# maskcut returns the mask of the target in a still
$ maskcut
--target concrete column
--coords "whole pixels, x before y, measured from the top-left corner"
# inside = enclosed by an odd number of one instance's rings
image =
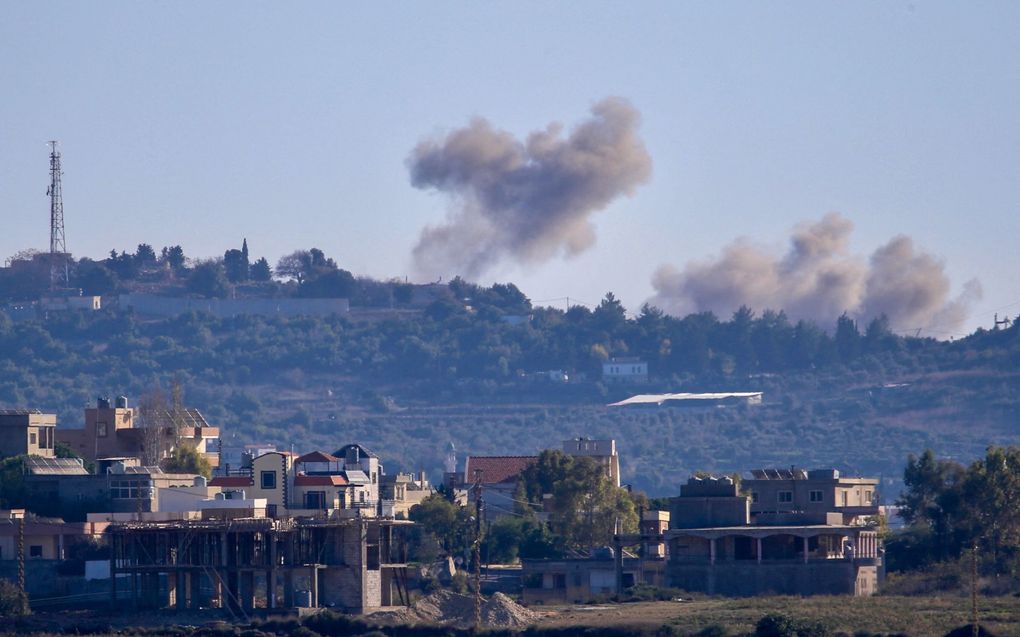
[[[619,543],[614,543],[615,580],[616,593],[618,596],[622,594],[623,590],[623,546]]]
[[[193,571],[188,571],[183,574],[185,586],[184,594],[186,599],[186,607],[190,609],[198,609],[201,605],[199,600],[200,590],[198,577],[198,573]]]
[[[246,571],[241,574],[240,588],[241,598],[241,603],[244,610],[249,611],[253,610],[255,606],[255,575],[254,571]]]
[[[179,599],[177,581],[178,579],[176,571],[169,571],[167,574],[166,607],[171,608],[178,608],[178,601]]]
[[[318,569],[313,566],[310,571],[311,607],[319,607],[319,594]]]
[[[757,563],[761,564],[762,560],[762,549],[763,543],[760,537],[756,539],[756,551]]]
[[[227,607],[227,602],[224,594],[224,590],[222,576],[219,571],[216,571],[216,576],[211,578],[213,589],[213,596],[217,603],[219,608],[223,609]]]
[[[808,557],[809,553],[808,544],[808,537],[802,538],[803,554],[803,561],[805,564],[808,563]]]
[[[240,597],[240,589],[239,572],[234,569],[227,570],[227,578],[225,596],[225,604],[231,608],[237,610]]]
[[[285,607],[290,608],[294,608],[294,578],[292,569],[287,569],[284,574],[283,593],[283,602]]]
[[[714,565],[716,560],[716,538],[712,538],[708,541],[710,541],[710,564]]]

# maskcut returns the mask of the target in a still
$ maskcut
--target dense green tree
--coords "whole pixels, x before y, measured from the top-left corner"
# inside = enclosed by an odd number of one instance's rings
[[[151,245],[143,243],[138,245],[134,257],[136,264],[140,267],[150,266],[155,264],[158,261],[154,250]]]
[[[225,298],[228,294],[230,287],[222,265],[214,261],[207,261],[197,265],[188,279],[187,287],[190,292],[209,298]]]
[[[473,519],[474,511],[473,506],[460,507],[438,493],[429,496],[420,503],[412,507],[409,512],[409,519],[416,522],[427,532],[434,536],[448,555],[460,555],[469,548],[474,538],[475,526]]]
[[[229,249],[224,253],[223,264],[226,275],[229,281],[233,283],[242,282],[248,280],[250,266],[247,256],[242,250],[234,249]]]
[[[74,280],[74,284],[81,289],[85,295],[109,295],[116,291],[118,284],[117,276],[104,263],[88,262],[79,262]]]
[[[587,549],[610,544],[614,533],[619,529],[628,532],[635,531],[638,522],[635,507],[624,489],[615,486],[606,474],[604,468],[592,458],[570,456],[558,450],[544,450],[537,460],[522,473],[521,480],[530,502],[541,503],[545,494],[552,494],[555,510],[550,519],[550,526],[553,533],[561,537],[565,546],[577,549]]]
[[[835,346],[840,359],[845,364],[854,360],[860,355],[861,347],[861,337],[856,322],[845,313],[838,318],[836,327],[835,340]]]
[[[172,473],[185,473],[202,475],[207,478],[211,477],[211,466],[208,460],[192,446],[178,444],[160,464],[163,470]]]
[[[183,249],[179,244],[171,247],[163,247],[161,253],[161,260],[168,264],[174,271],[180,270],[184,267],[186,260]]]
[[[299,296],[311,298],[351,298],[357,292],[357,284],[353,275],[347,270],[337,269],[320,274],[302,283],[298,290]]]
[[[258,282],[269,282],[272,278],[272,270],[269,263],[265,257],[261,257],[252,264],[251,269],[251,279]]]

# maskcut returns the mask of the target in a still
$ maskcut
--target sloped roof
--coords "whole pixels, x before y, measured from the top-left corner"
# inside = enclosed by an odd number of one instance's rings
[[[348,449],[353,448],[357,448],[359,451],[359,456],[362,457],[378,458],[378,456],[361,445],[357,443],[350,443],[335,451],[333,455],[339,458],[345,457]]]
[[[253,479],[248,476],[218,476],[213,478],[208,482],[208,486],[219,487],[242,487],[253,486]]]
[[[337,462],[338,458],[320,451],[316,450],[298,457],[295,461],[296,463],[315,462]]]
[[[615,403],[609,403],[609,407],[617,407],[633,405],[661,405],[670,401],[716,401],[736,398],[759,399],[763,396],[763,392],[719,392],[715,393],[676,393],[654,394],[639,394]]]
[[[476,478],[476,472],[479,472],[477,477],[482,483],[495,484],[513,481],[529,466],[537,461],[537,456],[469,456],[466,461],[465,472],[465,482],[472,483]]]
[[[342,473],[349,483],[354,484],[370,484],[371,482],[368,475],[362,471],[358,470],[344,470]]]
[[[342,475],[315,476],[299,475],[295,477],[295,486],[347,486],[349,483]]]

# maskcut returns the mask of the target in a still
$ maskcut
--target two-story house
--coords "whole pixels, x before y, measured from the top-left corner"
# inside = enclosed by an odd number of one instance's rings
[[[29,455],[54,458],[56,420],[56,415],[41,412],[37,410],[0,410],[0,456]]]
[[[751,497],[750,512],[755,520],[778,519],[790,513],[818,514],[832,512],[842,514],[843,524],[856,524],[865,522],[867,518],[879,515],[878,479],[874,478],[850,477],[841,476],[839,471],[834,469],[805,470],[796,468],[784,469],[758,469],[751,472],[752,478],[742,480],[742,490]]]

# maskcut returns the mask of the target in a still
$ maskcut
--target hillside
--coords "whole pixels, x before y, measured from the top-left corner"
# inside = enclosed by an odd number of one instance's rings
[[[379,452],[389,471],[425,469],[438,479],[447,445],[452,441],[460,454],[530,454],[575,435],[618,439],[625,480],[653,495],[670,495],[692,470],[735,471],[766,465],[834,466],[845,471],[899,478],[906,455],[928,447],[964,462],[981,454],[987,445],[1017,443],[1020,420],[1020,330],[981,331],[953,343],[895,336],[878,320],[863,330],[843,318],[831,336],[810,323],[790,324],[782,314],[741,311],[726,322],[705,314],[676,319],[649,309],[629,320],[611,294],[595,310],[534,308],[512,285],[483,289],[455,281],[450,294],[419,311],[355,313],[346,317],[281,319],[246,317],[221,320],[193,314],[153,321],[119,310],[53,315],[48,319],[14,323],[0,314],[0,408],[30,407],[57,412],[61,426],[79,426],[82,407],[99,395],[125,394],[133,399],[178,377],[185,389],[186,400],[224,430],[227,446],[266,441],[286,447],[331,449],[354,439]],[[764,406],[699,410],[667,409],[623,411],[604,406],[633,391],[600,383],[601,360],[618,354],[648,359],[653,380],[640,391],[765,391]],[[566,369],[570,383],[541,381],[532,372]],[[521,325],[506,322],[503,316],[525,314],[531,317]]]

